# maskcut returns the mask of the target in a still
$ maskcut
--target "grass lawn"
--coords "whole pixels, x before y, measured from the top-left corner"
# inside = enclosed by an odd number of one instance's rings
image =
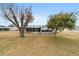
[[[3,55],[1,56],[6,55],[10,55],[8,56],[13,55],[15,56],[16,54],[18,56],[23,55],[21,56],[26,55],[24,56],[28,55],[27,56],[31,55],[35,56],[39,55],[37,56],[43,56],[43,55],[47,56],[48,55],[53,55],[51,56],[56,55],[79,55],[79,33],[77,32],[62,32],[57,34],[57,40],[56,38],[55,40],[53,35],[38,34],[25,34],[25,38],[21,39],[20,37],[19,39],[19,33],[17,32],[0,32],[0,55]]]

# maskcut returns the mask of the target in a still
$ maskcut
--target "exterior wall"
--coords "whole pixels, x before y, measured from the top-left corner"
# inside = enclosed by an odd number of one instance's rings
[[[41,27],[41,33],[44,34],[48,34],[53,33],[52,29],[50,29],[46,26],[42,26],[44,27]]]
[[[37,33],[42,34],[40,33],[45,34],[52,33],[52,29],[48,29],[47,26],[43,26],[41,27],[28,27],[26,28],[26,32],[31,33]]]
[[[48,30],[47,26],[43,26],[42,28],[41,26],[41,30]]]

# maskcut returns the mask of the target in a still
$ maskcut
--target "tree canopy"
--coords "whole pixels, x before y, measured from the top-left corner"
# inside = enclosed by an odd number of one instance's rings
[[[67,29],[71,30],[75,28],[76,16],[74,13],[68,13],[60,12],[60,13],[52,15],[49,16],[48,24],[48,28],[53,28],[51,29],[55,30],[55,35],[57,32],[57,30],[61,31],[65,29],[65,28],[69,28]]]

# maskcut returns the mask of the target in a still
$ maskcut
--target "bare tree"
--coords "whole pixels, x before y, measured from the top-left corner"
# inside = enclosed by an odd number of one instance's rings
[[[24,33],[25,29],[29,22],[32,22],[34,18],[33,18],[31,10],[32,7],[27,7],[29,8],[25,7],[16,6],[16,4],[8,3],[4,3],[6,4],[0,4],[0,6],[2,10],[2,14],[6,19],[14,24],[18,29],[20,33],[20,37],[23,38],[24,37]]]

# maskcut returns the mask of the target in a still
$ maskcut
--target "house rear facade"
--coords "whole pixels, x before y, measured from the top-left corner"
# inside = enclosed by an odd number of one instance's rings
[[[47,33],[52,32],[52,29],[48,29],[46,25],[44,26],[34,25],[30,25],[26,27],[25,31],[31,33]]]
[[[29,25],[25,28],[25,32],[32,33],[49,33],[50,32],[51,34],[52,30],[53,29],[48,29],[47,25],[43,26],[37,25]],[[18,28],[14,26],[10,26],[12,27],[0,27],[0,29],[3,29],[1,30],[5,29],[8,29],[8,31],[18,31]],[[4,31],[5,31],[6,30],[4,30]]]
[[[46,33],[44,34],[49,33],[54,33],[54,30],[48,28],[47,25],[43,26],[37,25],[29,25],[25,28],[25,32],[32,33]],[[0,31],[18,31],[18,28],[14,26],[10,26],[12,27],[0,27]],[[77,27],[73,30],[71,31],[78,32],[79,32],[79,27]],[[72,30],[64,29],[64,32],[67,32],[68,30],[68,32]]]

